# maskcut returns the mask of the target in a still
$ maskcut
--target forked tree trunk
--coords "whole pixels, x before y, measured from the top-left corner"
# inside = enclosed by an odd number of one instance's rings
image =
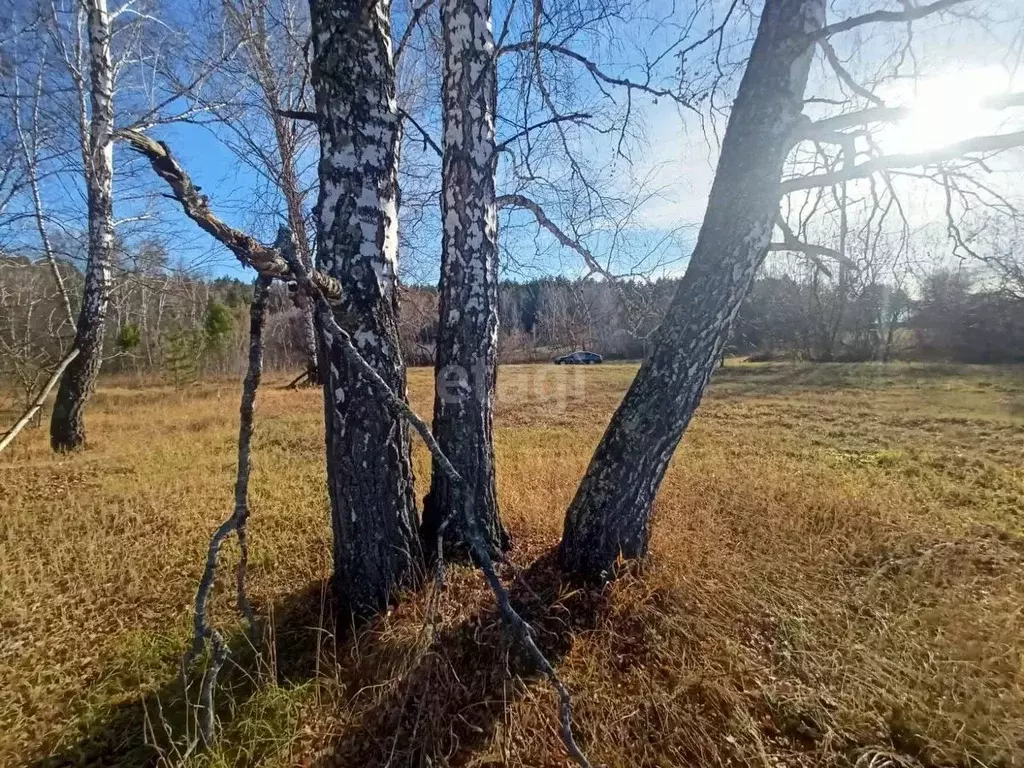
[[[463,510],[468,492],[473,494],[472,506],[481,531],[494,551],[504,551],[509,539],[499,519],[495,485],[492,420],[496,375],[497,307],[497,240],[495,186],[495,117],[496,81],[490,0],[444,0],[440,8],[444,57],[443,116],[442,218],[443,222],[441,275],[439,290],[439,331],[436,357],[433,432],[441,448],[469,487],[457,486],[434,463],[430,493],[425,501],[423,529],[424,545],[434,554],[438,529],[453,510],[444,534],[446,553],[465,557],[468,552]]]
[[[670,459],[701,398],[736,313],[766,252],[778,208],[780,176],[792,135],[799,122],[814,45],[810,35],[824,24],[825,0],[767,0],[754,44],[729,120],[706,214],[689,267],[659,330],[655,344],[610,423],[567,513],[560,553],[563,567],[586,580],[612,577],[618,557],[635,558],[645,554],[648,543],[652,503]]]
[[[397,329],[397,181],[396,148],[399,133],[389,21],[390,0],[333,2],[310,0],[314,55],[312,74],[321,144],[318,243],[320,268],[341,282],[343,298],[334,311],[337,322],[350,333],[360,352],[394,392],[405,395],[406,382]],[[324,337],[321,365],[324,381],[327,468],[333,532],[336,588],[350,609],[359,614],[373,613],[394,599],[401,588],[412,585],[422,571],[407,425],[381,401],[372,384],[347,362],[342,349]]]
[[[88,256],[81,307],[78,317],[74,346],[80,353],[69,365],[61,379],[51,419],[50,430],[51,446],[56,451],[63,452],[81,448],[85,441],[84,411],[88,400],[94,390],[102,361],[114,237],[112,196],[113,166],[113,74],[110,49],[110,22],[106,0],[87,0],[90,74],[90,120],[88,137],[83,137],[88,221]]]

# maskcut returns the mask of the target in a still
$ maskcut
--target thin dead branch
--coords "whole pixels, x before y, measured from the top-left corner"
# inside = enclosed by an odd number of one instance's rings
[[[7,448],[18,434],[31,420],[41,408],[50,392],[54,387],[69,364],[78,356],[79,352],[78,348],[73,348],[61,361],[29,407],[0,441],[0,452]]]
[[[202,651],[208,640],[211,647],[211,662],[204,675],[200,700],[201,709],[200,734],[205,744],[212,744],[215,727],[214,694],[216,678],[229,653],[227,646],[220,632],[210,625],[208,617],[208,605],[215,581],[219,552],[225,540],[234,532],[239,542],[240,556],[236,574],[237,606],[247,622],[251,634],[255,635],[255,617],[245,589],[248,551],[246,533],[248,514],[248,486],[251,468],[250,460],[255,400],[262,372],[262,331],[266,316],[271,278],[261,274],[257,279],[250,308],[250,337],[248,366],[241,397],[235,494],[235,505],[232,515],[220,525],[211,538],[204,573],[195,597],[193,643],[184,660],[184,671],[188,669]]]

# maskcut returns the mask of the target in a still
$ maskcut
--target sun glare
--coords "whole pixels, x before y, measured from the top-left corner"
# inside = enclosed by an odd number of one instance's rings
[[[914,153],[928,151],[979,135],[997,132],[1007,119],[1006,111],[993,108],[985,102],[1007,91],[1006,72],[995,67],[951,72],[921,80],[901,91],[884,94],[887,104],[906,107],[910,110],[907,117],[879,132],[879,141],[888,153]]]

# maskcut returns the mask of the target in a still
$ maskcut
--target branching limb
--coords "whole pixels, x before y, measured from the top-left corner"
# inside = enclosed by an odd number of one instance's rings
[[[966,155],[977,153],[991,153],[1024,146],[1024,130],[1006,133],[974,137],[926,152],[878,156],[861,163],[830,172],[787,179],[780,183],[780,192],[784,195],[800,190],[831,186],[850,180],[866,178],[876,173],[894,169],[927,166],[962,158]]]
[[[887,11],[879,10],[848,18],[830,25],[825,26],[813,33],[812,39],[824,39],[836,34],[842,33],[867,24],[876,23],[911,22],[942,11],[947,10],[971,0],[937,0],[933,3],[918,6],[906,2],[904,11]]]
[[[885,107],[883,100],[868,89],[856,82],[856,81],[839,59],[838,55],[828,39],[820,39],[819,44],[823,51],[827,61],[841,81],[854,93],[879,107]]]
[[[636,81],[608,74],[589,58],[566,46],[554,43],[531,39],[502,47],[498,52],[499,56],[504,54],[529,52],[535,54],[540,51],[550,52],[576,61],[584,67],[598,84],[605,84],[645,93],[658,98],[668,98],[688,108],[691,104],[684,96],[675,90],[653,86],[649,83]]]
[[[207,197],[201,194],[188,175],[174,158],[168,146],[134,130],[119,131],[120,136],[128,141],[131,147],[148,159],[153,169],[170,186],[174,199],[181,204],[184,213],[202,229],[226,246],[242,263],[269,277],[287,279],[290,275],[289,268],[279,249],[265,246],[249,235],[224,223],[211,211]],[[340,281],[314,269],[309,276],[330,301],[340,300],[342,293]]]
[[[443,158],[443,152],[441,148],[425,128],[420,125],[406,110],[399,108],[398,112],[400,117],[412,124],[422,137],[425,149],[428,145],[437,155],[437,156]]]
[[[834,132],[852,128],[863,127],[878,123],[894,123],[908,116],[911,111],[908,107],[894,107],[876,106],[869,108],[818,120],[806,122],[797,133],[797,138],[819,140],[823,138],[828,138]]]
[[[532,132],[546,126],[562,122],[577,122],[589,119],[593,117],[590,113],[570,113],[568,114],[558,115],[536,123],[524,128],[508,139],[500,143],[497,147],[497,151],[502,151],[516,141],[526,136]]]
[[[540,226],[547,230],[564,246],[572,250],[581,256],[592,273],[599,274],[609,280],[616,280],[617,276],[610,273],[597,259],[593,253],[579,242],[569,236],[549,218],[541,206],[532,199],[520,194],[508,194],[497,197],[496,204],[498,209],[513,207],[529,211],[533,214]]]
[[[212,743],[215,724],[213,695],[217,676],[228,654],[228,649],[220,633],[208,623],[208,605],[215,582],[219,552],[224,542],[233,531],[238,536],[240,557],[236,573],[237,605],[249,625],[250,632],[255,633],[255,617],[245,589],[248,550],[246,536],[246,527],[248,515],[248,485],[251,467],[250,459],[255,399],[262,372],[262,332],[266,316],[271,278],[261,274],[256,280],[250,312],[250,339],[248,368],[243,383],[240,411],[237,466],[235,489],[235,505],[232,515],[219,526],[210,541],[204,573],[197,591],[194,608],[194,632],[193,643],[184,660],[184,671],[188,669],[202,651],[207,639],[211,645],[211,663],[204,676],[200,701],[202,712],[199,730],[205,744]]]
[[[397,68],[404,52],[412,36],[419,24],[423,16],[432,5],[435,0],[424,0],[413,12],[398,44],[395,49],[394,57],[394,62]]]
[[[543,672],[557,692],[560,704],[561,738],[568,752],[578,765],[589,768],[590,763],[575,741],[572,729],[572,701],[569,693],[550,663],[535,643],[532,629],[513,607],[508,593],[497,574],[490,551],[479,531],[472,505],[468,502],[463,509],[471,553],[483,572],[486,580],[495,595],[500,614],[507,628],[526,650],[534,664]],[[404,400],[395,393],[358,351],[348,333],[337,322],[328,302],[303,265],[286,251],[285,255],[290,261],[291,270],[298,282],[314,299],[322,326],[342,348],[346,357],[374,387],[382,401],[396,414],[406,419],[421,437],[439,467],[453,483],[462,484],[466,483],[442,451],[427,425]],[[467,494],[467,499],[473,499],[472,494]]]
[[[853,262],[838,250],[824,246],[811,244],[800,240],[795,234],[781,213],[776,220],[776,224],[783,236],[783,242],[769,244],[768,250],[772,252],[796,252],[803,253],[815,263],[816,267],[826,275],[831,277],[831,271],[820,259],[825,258],[834,260],[845,267],[851,268],[855,266]]]

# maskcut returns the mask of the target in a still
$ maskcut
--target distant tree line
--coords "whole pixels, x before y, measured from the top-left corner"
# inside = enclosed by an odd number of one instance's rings
[[[244,366],[244,344],[248,307],[252,293],[249,283],[230,277],[209,278],[171,264],[164,248],[156,243],[144,243],[136,249],[118,245],[111,277],[110,314],[105,330],[105,371],[109,373],[136,373],[162,376],[179,387],[205,374],[238,373]],[[0,252],[0,377],[28,398],[73,344],[74,331],[67,319],[49,264],[44,261]],[[300,369],[306,364],[304,316],[282,284],[272,288],[269,304],[271,309],[265,332],[265,353],[268,366],[275,369]],[[56,262],[73,303],[78,303],[84,278],[77,259],[63,257]]]
[[[964,269],[936,269],[917,281],[913,292],[890,282],[866,282],[851,274],[830,276],[813,269],[776,274],[766,270],[757,279],[741,307],[725,352],[757,360],[788,359],[824,362],[887,361],[895,359],[945,360],[972,363],[1024,362],[1024,298],[1009,289],[989,285],[981,274]],[[594,350],[609,359],[642,359],[680,281],[676,278],[621,284],[594,280],[572,281],[558,276],[523,282],[502,282],[499,287],[499,358],[506,363],[548,359],[551,355],[578,349]],[[402,341],[410,364],[430,365],[437,324],[436,292],[429,288],[409,288],[402,309]]]
[[[811,269],[762,271],[742,305],[725,352],[754,360],[881,361],[908,359],[983,363],[1024,362],[1024,298],[1003,286],[991,286],[977,271],[936,269],[916,281],[912,292],[890,282],[864,281],[854,274],[830,275]],[[162,245],[146,243],[135,249],[118,248],[106,342],[108,372],[158,375],[179,387],[207,374],[237,374],[244,368],[245,326],[252,288],[233,277],[206,277],[172,266]],[[610,359],[642,359],[679,283],[678,278],[625,282],[548,277],[499,283],[499,359],[506,363],[540,361],[576,349],[593,350]],[[0,255],[0,375],[28,398],[74,339],[47,263],[19,256]],[[267,368],[299,372],[306,363],[305,317],[282,284],[272,287],[264,342]],[[398,328],[405,358],[410,365],[433,365],[438,327],[438,293],[432,286],[403,287]],[[66,258],[58,263],[71,296],[79,296],[83,275],[74,261]]]

